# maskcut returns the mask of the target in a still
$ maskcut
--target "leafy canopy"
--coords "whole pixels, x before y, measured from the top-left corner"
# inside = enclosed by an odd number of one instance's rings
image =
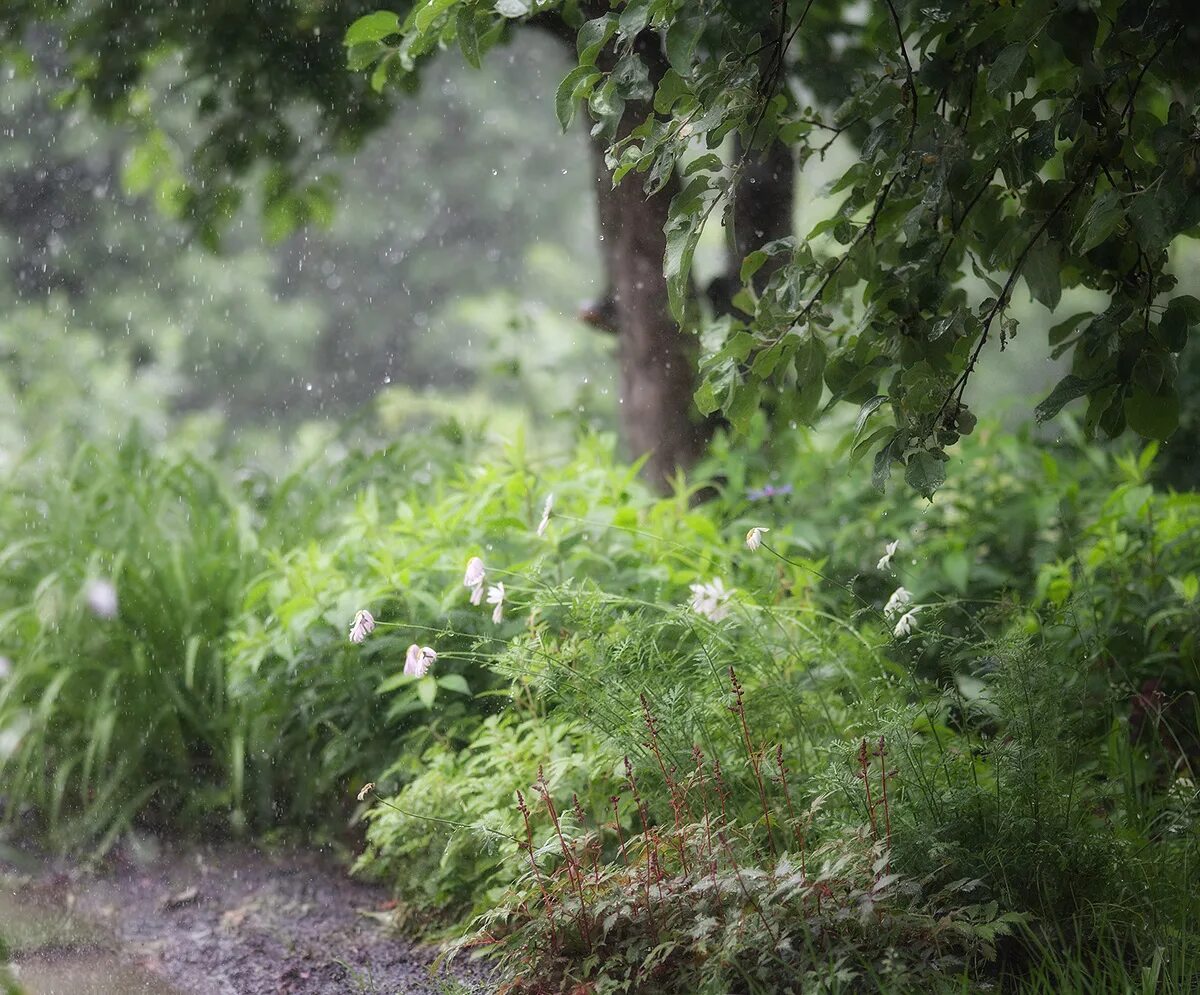
[[[808,423],[838,401],[860,405],[851,454],[855,459],[874,453],[874,482],[882,488],[898,463],[909,485],[930,496],[945,479],[946,449],[976,424],[963,396],[988,344],[1004,349],[1018,332],[1008,308],[1022,281],[1032,298],[1053,309],[1071,286],[1101,291],[1105,306],[1069,316],[1049,330],[1049,356],[1070,356],[1070,371],[1035,411],[1045,421],[1076,398],[1087,398],[1085,429],[1114,438],[1128,427],[1150,439],[1170,436],[1180,416],[1176,358],[1200,319],[1200,299],[1173,293],[1167,249],[1176,236],[1200,233],[1197,103],[1200,29],[1190,0],[875,0],[864,3],[792,0],[770,6],[737,0],[700,6],[685,0],[621,0],[608,5],[567,0],[424,0],[402,16],[382,10],[357,20],[345,37],[352,68],[370,69],[373,88],[410,80],[428,55],[455,42],[472,65],[519,20],[556,21],[576,31],[578,59],[558,89],[556,107],[565,128],[579,101],[586,101],[618,182],[641,182],[650,194],[681,170],[684,185],[671,204],[665,265],[677,319],[700,328],[703,347],[697,405],[743,429],[765,398],[783,419]],[[845,199],[804,238],[781,238],[745,256],[733,315],[702,318],[690,300],[692,260],[702,229],[714,217],[730,228],[738,177],[749,158],[776,140],[790,146],[800,164],[839,141],[854,143],[859,157],[831,187]],[[651,101],[652,113],[618,140],[617,122],[634,101]],[[660,40],[667,67],[645,57],[648,41]],[[730,164],[720,153],[732,135],[742,151]]]

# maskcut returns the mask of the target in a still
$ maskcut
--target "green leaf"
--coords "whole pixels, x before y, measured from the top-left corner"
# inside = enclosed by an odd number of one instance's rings
[[[617,25],[617,17],[612,14],[607,14],[600,17],[587,21],[580,27],[577,38],[578,59],[580,66],[594,64],[599,53],[612,35]]]
[[[1180,397],[1174,388],[1164,388],[1154,395],[1140,386],[1135,386],[1124,403],[1124,413],[1129,426],[1144,437],[1161,441],[1166,439],[1178,428],[1180,413]]]
[[[1043,235],[1028,253],[1022,270],[1022,274],[1033,298],[1052,310],[1057,307],[1062,295],[1061,274],[1062,266],[1058,244],[1049,238]]]
[[[1056,416],[1066,404],[1073,400],[1091,393],[1108,382],[1106,377],[1083,378],[1070,374],[1061,379],[1049,396],[1035,407],[1035,416],[1038,422],[1044,422]]]
[[[431,709],[436,699],[438,686],[438,682],[433,678],[428,676],[419,679],[416,683],[416,689],[418,698],[427,709]]]
[[[347,54],[347,66],[352,71],[362,71],[375,62],[380,55],[388,51],[388,46],[378,41],[371,41],[357,44],[349,47]]]
[[[425,4],[413,14],[413,23],[418,32],[423,34],[433,25],[442,14],[460,0],[426,0]]]
[[[908,458],[905,471],[905,479],[908,484],[926,498],[931,498],[946,480],[945,461],[933,452],[921,451],[913,454]]]
[[[895,431],[889,441],[884,444],[874,457],[872,475],[872,484],[881,493],[886,492],[886,486],[891,474],[892,466],[895,458],[894,451],[901,438],[899,433]]]
[[[391,68],[396,62],[396,53],[392,51],[379,61],[371,75],[370,84],[373,91],[380,94],[386,85]]]
[[[464,5],[459,8],[456,18],[456,33],[460,48],[466,62],[473,68],[477,69],[481,67],[478,29],[474,8],[468,5]]]
[[[885,395],[877,394],[867,400],[861,405],[859,413],[856,420],[852,440],[856,442],[861,434],[871,414],[881,406],[889,398]]]
[[[1158,326],[1157,333],[1160,340],[1166,348],[1173,352],[1181,352],[1186,345],[1190,329],[1200,325],[1200,300],[1190,295],[1180,295],[1169,302]]]
[[[395,13],[388,11],[380,11],[364,16],[355,21],[347,30],[344,40],[345,46],[352,46],[368,42],[381,41],[388,36],[396,34],[400,31],[400,19]]]
[[[1076,251],[1084,255],[1097,246],[1112,234],[1123,216],[1119,192],[1110,188],[1098,196],[1092,203],[1074,240]]]
[[[702,17],[676,18],[668,29],[665,42],[665,47],[669,65],[683,77],[690,76],[694,54],[705,23]]]
[[[695,392],[694,399],[697,408],[703,416],[710,414],[718,409],[719,404],[713,383],[706,379]]]
[[[1129,209],[1129,217],[1136,237],[1143,249],[1152,252],[1161,251],[1171,240],[1171,235],[1168,231],[1161,206],[1155,190],[1148,190],[1135,197]]]
[[[740,271],[740,279],[743,284],[748,283],[753,276],[765,263],[769,257],[767,253],[761,250],[754,250],[747,255],[742,263]]]
[[[450,691],[466,696],[470,696],[472,692],[465,678],[458,674],[447,674],[437,679],[438,685]]]
[[[721,171],[724,167],[724,162],[718,154],[714,153],[709,153],[700,156],[688,163],[682,174],[686,177],[701,171]]]
[[[568,129],[575,115],[579,99],[584,97],[601,74],[593,65],[580,65],[571,70],[559,85],[555,97],[556,115],[564,132]]]
[[[635,36],[643,30],[649,22],[653,4],[652,0],[628,0],[626,7],[620,14],[619,23],[619,28],[623,36],[630,37]]]
[[[668,286],[668,303],[676,320],[682,320],[690,292],[690,273],[695,250],[702,232],[707,209],[720,193],[720,188],[713,186],[714,179],[711,174],[701,173],[690,178],[687,184],[671,201],[666,236],[666,248],[664,268]]]
[[[654,99],[654,108],[657,113],[664,115],[669,114],[677,101],[682,97],[690,93],[688,85],[674,69],[669,68],[658,84]]]
[[[760,400],[761,390],[757,383],[750,383],[744,382],[735,386],[729,402],[726,407],[726,414],[730,422],[736,431],[743,433],[748,430],[751,418],[758,409]]]
[[[1026,56],[1026,45],[1022,43],[1013,43],[1001,50],[989,69],[987,85],[988,92],[993,95],[1000,95],[1023,87],[1013,84]],[[1020,78],[1022,85],[1025,78],[1023,74]]]

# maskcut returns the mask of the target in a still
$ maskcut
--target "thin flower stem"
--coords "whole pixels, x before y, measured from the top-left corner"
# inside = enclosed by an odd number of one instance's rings
[[[509,840],[519,845],[523,842],[517,837],[481,824],[469,824],[447,819],[419,814],[404,809],[378,795],[374,795],[377,802],[409,818],[445,825],[460,829],[483,832]]]

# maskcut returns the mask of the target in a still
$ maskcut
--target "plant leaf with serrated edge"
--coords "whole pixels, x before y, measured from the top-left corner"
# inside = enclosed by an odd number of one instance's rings
[[[909,456],[905,470],[905,481],[923,496],[930,499],[946,480],[945,462],[932,452],[920,451]]]

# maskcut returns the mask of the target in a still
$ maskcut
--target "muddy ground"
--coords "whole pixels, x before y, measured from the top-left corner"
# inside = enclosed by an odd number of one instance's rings
[[[438,949],[410,941],[391,926],[387,892],[350,878],[331,860],[312,853],[271,853],[243,847],[210,847],[177,851],[155,847],[153,855],[123,856],[100,871],[49,865],[24,859],[0,859],[0,933],[9,944],[17,982],[31,995],[427,995],[490,992],[482,967],[456,960],[451,971],[435,966]]]

